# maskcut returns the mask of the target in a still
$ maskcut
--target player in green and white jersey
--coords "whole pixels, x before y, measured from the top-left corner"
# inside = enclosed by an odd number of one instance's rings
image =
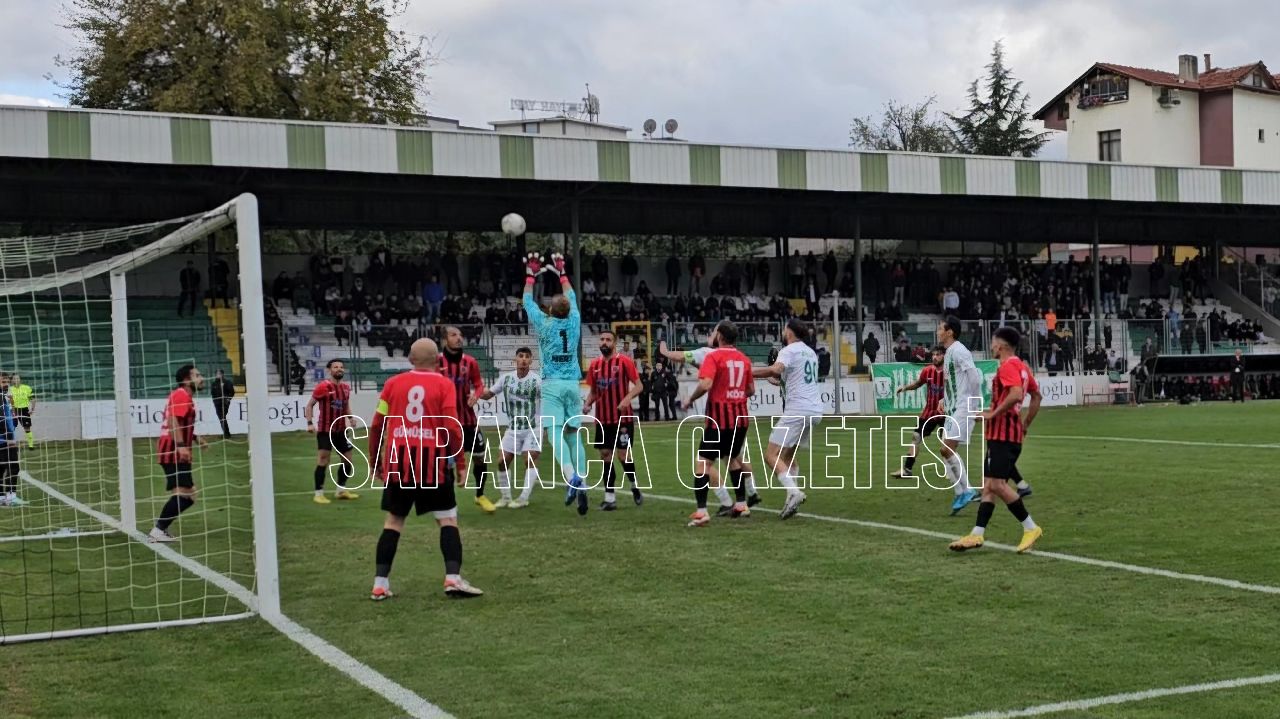
[[[540,374],[531,370],[532,352],[528,347],[520,347],[515,354],[515,371],[505,373],[481,395],[481,399],[487,400],[501,394],[504,400],[504,408],[510,423],[500,442],[502,456],[497,484],[502,494],[496,507],[522,508],[528,505],[534,483],[538,480],[537,460],[539,459],[542,441],[542,431],[540,420],[542,381]],[[519,497],[513,501],[509,469],[516,457],[525,457],[524,483]]]
[[[785,400],[784,414],[776,419],[765,453],[765,459],[788,494],[779,516],[784,520],[795,515],[807,496],[799,488],[793,474],[796,454],[800,447],[807,445],[812,434],[822,419],[824,409],[818,383],[818,358],[815,352],[807,343],[811,334],[808,324],[797,318],[792,318],[786,324],[782,333],[785,345],[772,364],[753,368],[753,377],[778,380],[783,388]]]

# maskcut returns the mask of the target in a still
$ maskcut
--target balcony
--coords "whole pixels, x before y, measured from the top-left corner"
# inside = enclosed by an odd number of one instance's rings
[[[1086,110],[1117,102],[1123,102],[1129,100],[1127,89],[1106,93],[1082,95],[1077,103],[1076,107],[1082,110]]]

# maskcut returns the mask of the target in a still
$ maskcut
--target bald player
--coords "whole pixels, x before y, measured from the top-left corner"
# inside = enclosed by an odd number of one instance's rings
[[[412,509],[419,515],[431,512],[440,530],[439,541],[445,567],[444,592],[449,597],[466,598],[482,595],[483,591],[469,584],[460,574],[462,562],[462,544],[458,527],[454,484],[446,475],[446,461],[462,452],[462,426],[459,421],[455,385],[438,371],[439,359],[437,344],[423,337],[412,344],[408,357],[413,369],[389,378],[382,389],[370,434],[370,453],[374,476],[385,481],[381,507],[386,513],[382,532],[377,543],[375,577],[371,600],[381,601],[392,597],[389,576],[406,518]]]

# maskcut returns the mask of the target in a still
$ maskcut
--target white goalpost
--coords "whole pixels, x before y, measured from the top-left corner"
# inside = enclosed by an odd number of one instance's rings
[[[55,236],[0,239],[0,396],[11,392],[0,404],[0,644],[233,620],[256,615],[281,621],[268,394],[269,364],[256,197],[245,194],[207,213],[163,222]],[[195,365],[211,384],[218,369],[237,389],[229,413],[237,430],[225,438],[209,385],[196,392],[197,434],[210,442],[207,450],[192,449],[196,502],[173,521],[174,544],[150,543],[147,535],[170,496],[155,454],[166,398],[176,385],[175,372],[184,365]],[[218,303],[222,285],[229,286],[239,303]],[[200,273],[200,292],[189,291],[191,272]]]

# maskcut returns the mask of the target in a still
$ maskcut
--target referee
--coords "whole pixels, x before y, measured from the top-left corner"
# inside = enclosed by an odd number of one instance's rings
[[[32,427],[32,413],[34,409],[33,398],[34,392],[31,386],[23,383],[20,374],[15,372],[12,376],[8,393],[10,398],[16,421],[21,425],[26,436],[27,450],[35,450],[35,439]]]

